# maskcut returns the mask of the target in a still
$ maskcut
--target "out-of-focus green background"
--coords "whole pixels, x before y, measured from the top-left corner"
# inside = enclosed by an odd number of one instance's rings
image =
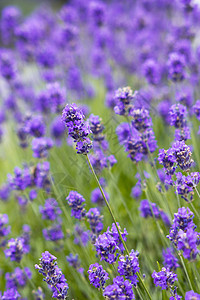
[[[69,1],[63,0],[0,0],[0,12],[5,6],[12,5],[19,6],[25,15],[31,12],[36,6],[41,5],[49,5],[53,8],[58,8],[62,5],[68,2]]]

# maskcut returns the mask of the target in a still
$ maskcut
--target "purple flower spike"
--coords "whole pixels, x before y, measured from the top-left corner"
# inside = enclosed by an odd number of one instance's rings
[[[163,267],[161,271],[159,272],[154,271],[152,275],[153,280],[154,278],[154,283],[156,286],[160,286],[161,288],[166,290],[172,287],[175,281],[179,280],[178,279],[176,274],[172,272],[168,269]]]
[[[200,294],[198,294],[193,291],[190,291],[186,292],[185,296],[185,300],[200,300]]]
[[[89,276],[90,284],[91,284],[97,288],[102,288],[104,291],[105,287],[105,281],[109,279],[108,274],[103,268],[102,266],[97,263],[90,265],[88,272]]]
[[[68,129],[68,133],[73,139],[77,144],[76,147],[78,155],[79,154],[87,154],[90,150],[92,147],[92,143],[88,137],[88,136],[91,132],[90,128],[88,123],[84,122],[84,116],[82,112],[76,105],[77,104],[72,104],[70,105],[66,105],[66,106],[63,111],[62,118],[62,120]]]
[[[82,219],[85,215],[85,209],[84,206],[86,205],[82,203],[86,201],[85,200],[82,195],[75,191],[71,191],[66,199],[67,200],[69,205],[72,209],[71,214],[71,216],[73,216],[77,219]]]
[[[136,272],[137,273],[140,270],[138,258],[139,253],[137,251],[131,250],[130,255],[123,256],[123,255],[119,257],[118,270],[118,271],[120,275],[124,275],[126,279],[130,280],[133,285],[136,286],[138,281]]]
[[[104,292],[103,295],[106,299],[110,300],[115,299],[122,299],[131,300],[135,299],[135,296],[134,296],[131,283],[127,280],[124,280],[124,278],[120,276],[117,276],[117,277],[113,279],[113,284],[106,287]]]
[[[47,251],[46,250],[43,254],[42,252],[42,258],[40,259],[40,263],[39,265],[35,265],[35,267],[44,277],[44,281],[49,285],[51,289],[53,294],[52,297],[58,299],[66,299],[68,291],[68,286],[67,281],[62,273],[61,269],[57,267],[57,262],[54,260],[58,259]]]

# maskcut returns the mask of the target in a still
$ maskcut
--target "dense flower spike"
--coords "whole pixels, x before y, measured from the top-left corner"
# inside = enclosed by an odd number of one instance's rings
[[[185,65],[186,65],[184,56],[178,53],[173,52],[175,53],[170,53],[167,64],[168,68],[168,75],[170,80],[177,82],[184,80],[186,75],[185,72]]]
[[[102,266],[97,263],[90,265],[88,272],[89,276],[90,283],[96,287],[96,288],[100,288],[104,290],[105,288],[105,281],[109,279],[108,274],[103,268]]]
[[[7,248],[4,252],[5,252],[6,257],[9,257],[11,261],[13,261],[20,262],[22,258],[24,253],[25,253],[24,243],[24,239],[20,237],[15,239],[13,238],[8,241]]]
[[[182,198],[188,202],[189,200],[189,202],[193,200],[194,190],[199,183],[200,179],[200,175],[199,172],[192,172],[190,175],[186,176],[179,172],[177,172],[176,175],[177,179],[175,183],[178,194],[180,194]]]
[[[172,271],[176,270],[179,267],[178,260],[175,255],[174,250],[175,249],[168,247],[170,248],[163,249],[163,252],[162,252],[164,260],[163,263],[164,266]]]
[[[193,291],[189,291],[187,292],[186,292],[185,296],[185,300],[194,300],[192,299],[196,300],[200,300],[200,294],[198,294]]]
[[[176,159],[177,163],[182,170],[187,171],[189,170],[193,163],[193,161],[191,157],[192,153],[190,147],[186,145],[184,141],[179,142],[179,140],[172,145],[172,150]]]
[[[138,259],[139,253],[134,251],[135,250],[131,250],[130,255],[123,256],[123,255],[119,257],[118,270],[118,271],[120,275],[124,275],[126,279],[129,279],[134,286],[136,286],[138,281],[137,277],[137,273],[140,270],[139,263]]]
[[[71,253],[67,256],[66,257],[67,262],[68,260],[69,265],[76,269],[78,272],[83,273],[84,269],[82,268],[80,268],[80,264],[81,264],[79,259],[78,254],[74,255]]]
[[[119,276],[117,276],[117,277],[113,279],[113,284],[106,287],[104,292],[103,295],[105,298],[110,300],[113,299],[123,299],[130,300],[135,299],[135,297],[132,290],[132,286],[128,280],[124,280],[123,277]]]
[[[76,105],[77,104],[71,104],[70,106],[68,105],[64,108],[62,116],[62,119],[68,129],[68,133],[73,139],[76,144],[77,153],[80,154],[87,154],[92,147],[92,143],[88,137],[88,136],[91,131],[88,124],[84,121],[84,116],[82,112]]]
[[[182,250],[183,251],[183,255],[186,259],[190,260],[194,260],[199,252],[200,251],[196,248],[200,243],[200,235],[199,233],[194,230],[196,230],[196,226],[193,222],[194,214],[188,209],[190,208],[185,209],[183,206],[183,208],[179,208],[178,213],[174,214],[174,218],[172,227],[170,228],[170,232],[168,236],[167,236],[172,242],[178,250]]]
[[[29,268],[25,267],[24,270],[18,267],[16,267],[13,273],[6,273],[5,277],[6,279],[6,288],[9,289],[15,289],[19,287],[24,287],[29,279],[31,279],[32,275],[32,274]]]
[[[108,155],[109,147],[109,145],[103,133],[104,127],[102,123],[102,121],[99,116],[96,116],[92,114],[89,118],[90,130],[91,128],[93,143],[93,149],[94,153],[90,154],[89,158],[93,166],[97,172],[101,172],[103,168],[112,167],[117,161],[114,155]]]
[[[96,208],[91,208],[86,214],[87,221],[89,222],[91,230],[93,234],[97,235],[103,230],[103,226],[102,219],[103,221],[103,216],[101,216],[99,210]]]
[[[42,218],[54,221],[58,216],[58,215],[62,213],[60,207],[59,209],[57,201],[54,198],[50,198],[46,200],[45,203],[44,207],[41,206],[39,207],[40,211],[41,215],[42,213]]]
[[[77,219],[82,219],[85,215],[85,210],[83,202],[85,202],[85,200],[82,195],[81,195],[75,191],[71,191],[66,199],[67,200],[69,205],[72,209],[71,214],[73,216]]]
[[[163,267],[161,271],[159,272],[154,271],[152,275],[153,280],[154,278],[154,283],[156,286],[160,286],[161,288],[166,290],[171,288],[173,286],[174,282],[178,280],[177,277],[177,275],[169,270],[169,269]]]
[[[125,87],[123,88],[119,88],[115,93],[115,99],[116,105],[114,108],[115,113],[121,115],[128,115],[131,108],[133,104],[134,96],[133,92],[130,87]]]
[[[40,263],[39,265],[35,265],[35,268],[44,276],[44,280],[50,287],[53,293],[52,297],[54,298],[61,299],[66,299],[68,291],[68,286],[67,281],[62,273],[62,271],[58,268],[56,260],[57,258],[51,254],[47,251],[46,250],[43,254],[42,252],[42,258],[40,259]]]
[[[100,255],[102,261],[103,260],[104,260],[110,264],[114,263],[117,259],[119,255],[119,254],[115,252],[119,249],[117,245],[115,240],[109,233],[105,232],[97,237],[95,244],[97,254]]]

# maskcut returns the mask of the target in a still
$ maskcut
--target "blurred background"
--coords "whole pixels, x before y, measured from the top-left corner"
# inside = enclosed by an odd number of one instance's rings
[[[23,13],[26,14],[30,13],[31,11],[39,5],[49,5],[54,8],[58,8],[69,1],[65,0],[0,0],[0,10],[2,10],[4,6],[12,5],[19,6]]]

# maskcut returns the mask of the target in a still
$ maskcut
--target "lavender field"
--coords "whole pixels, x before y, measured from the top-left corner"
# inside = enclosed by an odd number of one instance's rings
[[[200,93],[200,4],[191,0],[122,0],[114,1],[86,0],[72,0],[57,9],[49,4],[38,6],[27,15],[21,6],[3,6],[0,17],[0,300],[96,299],[117,300],[200,300]]]

